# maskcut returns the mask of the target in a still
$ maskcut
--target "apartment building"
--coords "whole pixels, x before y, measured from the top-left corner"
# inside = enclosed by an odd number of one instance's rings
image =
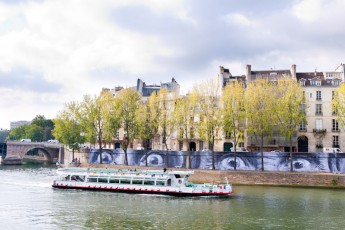
[[[332,101],[335,89],[345,81],[344,64],[342,64],[333,71],[325,72],[296,72],[296,65],[292,65],[290,69],[276,70],[267,70],[253,71],[250,65],[246,65],[246,76],[245,80],[247,84],[258,79],[264,78],[275,82],[278,78],[285,77],[290,77],[296,80],[302,85],[304,94],[306,98],[306,104],[302,105],[307,115],[307,122],[300,125],[297,135],[293,140],[295,146],[292,151],[305,152],[321,152],[323,147],[332,147],[345,148],[344,131],[339,125],[337,121],[337,116],[332,109]],[[282,151],[289,151],[289,145],[279,133],[278,129],[272,137],[265,139],[263,148],[267,151],[278,149]],[[243,80],[242,76],[232,77],[228,69],[224,69],[224,67],[220,67],[220,77],[223,78],[224,85],[230,80],[239,79]],[[252,137],[246,136],[246,140],[238,147],[244,147],[250,150],[255,150],[256,144]],[[224,145],[232,141],[224,136],[222,143]],[[221,144],[218,144],[218,151],[221,147]]]

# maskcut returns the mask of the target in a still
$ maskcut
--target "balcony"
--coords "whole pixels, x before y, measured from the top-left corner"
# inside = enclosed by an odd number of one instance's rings
[[[332,129],[332,132],[340,132],[340,129]]]
[[[324,115],[323,114],[321,111],[317,111],[316,110],[315,115],[320,116]]]
[[[320,134],[325,135],[326,131],[326,129],[313,129],[313,133],[316,134]]]

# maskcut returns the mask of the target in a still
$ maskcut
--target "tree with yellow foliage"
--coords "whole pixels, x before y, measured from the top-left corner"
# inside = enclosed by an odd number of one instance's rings
[[[245,88],[242,82],[237,81],[235,82],[231,82],[227,85],[225,87],[222,92],[222,108],[223,132],[230,134],[231,137],[234,143],[234,171],[237,167],[236,152],[236,148],[239,141],[243,139],[246,120],[245,99]]]

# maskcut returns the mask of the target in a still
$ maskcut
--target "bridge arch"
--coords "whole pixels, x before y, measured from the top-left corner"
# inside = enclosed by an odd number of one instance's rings
[[[5,160],[6,162],[6,159],[14,159],[21,160],[26,157],[31,150],[35,150],[36,149],[42,153],[44,157],[44,160],[53,163],[55,163],[58,159],[61,163],[61,159],[64,157],[59,153],[63,153],[63,147],[59,144],[43,142],[27,142],[11,141],[7,141],[7,152]]]

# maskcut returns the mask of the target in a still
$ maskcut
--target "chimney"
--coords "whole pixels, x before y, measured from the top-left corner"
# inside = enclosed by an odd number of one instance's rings
[[[251,76],[251,65],[247,64],[246,67],[246,79],[247,83],[250,83],[252,81]]]
[[[294,64],[291,66],[290,73],[293,80],[297,80],[296,75],[296,65]]]

